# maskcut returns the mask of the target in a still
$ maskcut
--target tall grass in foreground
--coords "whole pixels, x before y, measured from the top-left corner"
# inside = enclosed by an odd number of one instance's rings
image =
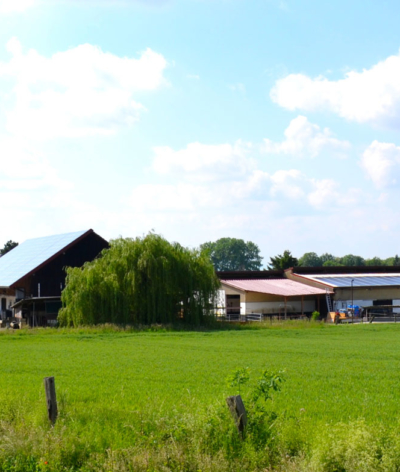
[[[0,471],[20,472],[25,471],[265,471],[269,470],[327,472],[352,471],[400,471],[400,430],[398,408],[399,326],[327,326],[309,323],[302,325],[268,329],[259,327],[201,331],[173,330],[169,327],[130,328],[126,329],[109,326],[75,329],[10,331],[0,336],[0,428]],[[225,380],[235,369],[249,367],[255,376],[266,367],[275,370],[286,369],[282,391],[273,391],[261,408],[253,406],[251,381],[240,388],[249,414],[249,428],[241,441],[225,403],[225,396],[238,393],[236,387],[227,387]],[[46,417],[42,379],[50,374],[56,377],[60,416],[54,428],[49,426]]]
[[[39,471],[122,471],[265,471],[269,470],[331,472],[345,471],[352,472],[400,471],[400,427],[371,426],[362,420],[316,427],[315,431],[305,430],[301,418],[290,418],[268,414],[262,422],[259,417],[257,426],[247,430],[244,440],[240,439],[223,404],[216,404],[208,407],[201,415],[188,413],[183,415],[173,410],[169,416],[157,416],[156,411],[144,417],[139,415],[123,426],[130,430],[131,445],[127,447],[107,448],[107,430],[97,444],[90,438],[75,433],[75,429],[64,416],[53,429],[43,422],[33,428],[14,418],[0,421],[0,470],[14,472]],[[121,435],[126,434],[122,428]]]

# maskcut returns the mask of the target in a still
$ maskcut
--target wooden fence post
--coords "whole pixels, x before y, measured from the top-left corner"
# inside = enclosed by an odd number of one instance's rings
[[[44,382],[46,398],[47,408],[49,421],[54,425],[56,421],[58,413],[57,406],[56,396],[55,383],[54,377],[44,377]]]
[[[235,396],[231,396],[226,399],[227,404],[231,413],[233,417],[237,428],[242,437],[247,424],[247,417],[246,412],[243,401],[240,395]]]

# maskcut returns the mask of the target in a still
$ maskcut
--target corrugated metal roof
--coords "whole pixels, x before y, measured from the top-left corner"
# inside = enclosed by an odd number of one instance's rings
[[[49,236],[27,240],[10,251],[0,258],[0,287],[8,287],[19,280],[27,274],[33,271],[43,263],[72,243],[89,231],[80,231],[71,233]]]
[[[368,274],[327,274],[321,275],[317,274],[313,275],[301,275],[305,278],[330,285],[332,287],[345,287],[351,288],[352,284],[351,282],[353,279],[353,287],[367,287],[390,286],[400,286],[400,273],[394,274]]]
[[[280,296],[292,297],[306,295],[317,295],[326,294],[326,290],[317,288],[287,279],[260,279],[256,280],[221,280],[221,283],[240,290],[244,291],[262,293]]]

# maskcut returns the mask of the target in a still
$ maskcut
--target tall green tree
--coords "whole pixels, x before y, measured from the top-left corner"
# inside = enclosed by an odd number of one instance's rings
[[[344,265],[339,262],[338,258],[336,258],[332,260],[327,260],[323,263],[323,267],[339,267]]]
[[[212,264],[207,254],[197,250],[189,250],[176,243],[171,244],[159,235],[151,233],[143,238],[129,239],[117,239],[110,242],[110,248],[103,251],[98,259],[85,263],[82,268],[67,268],[66,288],[62,292],[63,307],[59,314],[59,321],[61,326],[75,326],[105,323],[134,324],[169,323],[179,320],[192,324],[200,324],[210,309],[219,284]]]
[[[390,257],[384,260],[383,261],[383,265],[392,266],[399,266],[400,264],[400,259],[398,255],[397,254],[393,257]]]
[[[299,260],[298,262],[299,266],[304,267],[318,267],[322,266],[321,258],[314,252],[308,252],[310,253],[305,253]]]
[[[289,250],[285,250],[282,255],[277,255],[276,257],[272,257],[270,258],[270,262],[268,266],[268,269],[286,269],[292,267],[298,266],[298,259],[292,256],[290,251]]]
[[[221,271],[260,270],[262,265],[262,258],[260,255],[260,249],[256,244],[250,241],[246,242],[242,239],[230,238],[222,238],[214,242],[207,242],[201,245],[200,249],[208,253],[214,266],[217,271]]]
[[[325,253],[320,256],[321,264],[324,265],[326,261],[327,262],[330,261],[334,262],[337,258],[335,258],[332,254],[328,253]]]
[[[3,248],[0,251],[0,257],[1,257],[11,250],[17,246],[18,246],[18,243],[11,240],[10,240],[5,243]]]
[[[365,260],[365,265],[368,266],[380,266],[384,265],[384,261],[378,257],[373,257],[373,258]]]
[[[352,253],[340,258],[340,263],[345,266],[363,266],[365,265],[365,261],[361,256],[353,255]]]

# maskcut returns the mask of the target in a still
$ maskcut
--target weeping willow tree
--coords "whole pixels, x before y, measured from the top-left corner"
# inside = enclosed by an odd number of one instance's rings
[[[169,323],[179,320],[193,324],[200,324],[210,309],[219,283],[207,253],[196,250],[189,250],[176,243],[170,243],[159,235],[152,233],[142,238],[130,239],[119,238],[110,242],[110,248],[103,251],[98,259],[85,263],[82,268],[67,268],[66,288],[62,292],[63,307],[58,318],[61,326],[75,326],[105,323],[134,324]]]

